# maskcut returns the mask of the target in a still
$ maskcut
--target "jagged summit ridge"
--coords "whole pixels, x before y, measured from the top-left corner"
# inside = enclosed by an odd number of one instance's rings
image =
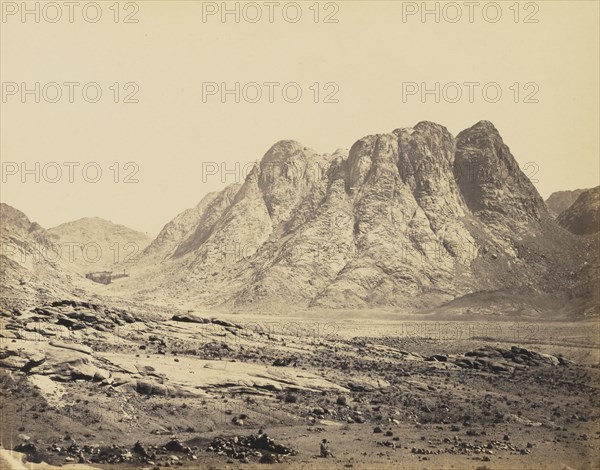
[[[550,290],[554,284],[546,279],[559,251],[575,249],[576,242],[560,238],[568,235],[554,224],[538,192],[522,171],[493,123],[481,121],[454,137],[444,126],[425,120],[411,127],[400,127],[389,133],[364,136],[347,150],[321,155],[293,140],[281,140],[272,146],[239,186],[230,186],[220,193],[209,195],[195,208],[170,222],[141,258],[138,268],[146,284],[141,288],[132,274],[130,287],[145,299],[171,296],[207,306],[228,305],[237,307],[287,305],[306,307],[347,308],[436,305],[481,290],[510,289],[525,285],[536,291]],[[544,239],[536,253],[522,251],[522,244]],[[159,262],[150,256],[159,239],[163,245]],[[166,237],[175,230],[177,236]]]

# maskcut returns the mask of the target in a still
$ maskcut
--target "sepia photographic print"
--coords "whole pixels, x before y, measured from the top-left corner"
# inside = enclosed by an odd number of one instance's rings
[[[0,0],[0,470],[302,469],[307,470],[600,470],[600,3],[596,0],[400,1]]]

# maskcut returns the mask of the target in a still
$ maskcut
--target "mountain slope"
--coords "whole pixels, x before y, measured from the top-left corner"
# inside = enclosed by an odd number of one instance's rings
[[[578,235],[586,235],[596,233],[600,230],[600,186],[582,192],[571,206],[559,214],[557,218],[558,224],[570,231]]]
[[[215,220],[219,218],[225,208],[229,206],[240,185],[234,184],[229,186],[224,191],[210,193],[205,196],[196,207],[184,211],[163,227],[158,235],[143,252],[140,256],[150,259],[160,260],[189,251],[200,243],[198,240],[203,238],[203,230],[213,225]]]
[[[568,208],[573,204],[580,194],[588,189],[578,189],[574,190],[557,191],[551,194],[545,202],[551,214],[555,217]]]
[[[1,289],[0,306],[9,307],[19,307],[32,302],[42,302],[55,299],[73,290],[70,285],[72,278],[61,265],[63,254],[59,248],[53,244],[46,230],[33,221],[33,223],[20,211],[4,203],[0,203],[0,283]]]
[[[126,263],[133,260],[151,241],[147,235],[98,217],[88,217],[62,224],[46,231],[53,242],[69,255],[64,257],[64,261],[68,263],[72,269],[80,273],[86,273],[98,271],[111,270],[116,263]]]
[[[465,295],[486,291],[521,292],[523,298],[552,297],[557,308],[569,301],[570,292],[583,292],[583,303],[590,301],[576,274],[586,259],[586,244],[557,225],[534,186],[524,175],[493,124],[483,120],[454,138],[443,126],[427,122],[358,140],[346,154],[345,150],[322,156],[294,141],[279,141],[269,150],[240,187],[208,196],[170,245],[159,262],[150,265],[142,255],[137,270],[146,274],[124,281],[125,288],[145,301],[168,302],[175,297],[183,304],[276,310],[286,306],[325,308],[368,308],[377,306],[415,309],[440,305]],[[143,255],[149,255],[156,240]]]

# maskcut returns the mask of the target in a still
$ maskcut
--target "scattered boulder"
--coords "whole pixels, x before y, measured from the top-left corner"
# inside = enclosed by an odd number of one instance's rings
[[[193,323],[197,323],[201,324],[210,323],[209,319],[202,317],[196,315],[191,313],[187,313],[183,314],[178,314],[174,315],[171,319],[172,321],[183,322]]]
[[[223,320],[213,318],[209,321],[211,321],[211,323],[225,327],[232,328],[241,328],[241,326],[237,324]]]
[[[169,388],[164,385],[148,381],[138,380],[136,383],[136,391],[141,394],[145,395],[169,396]]]
[[[457,366],[465,368],[481,369],[488,370],[495,373],[512,373],[516,369],[521,369],[524,367],[534,367],[543,365],[550,366],[556,366],[563,365],[562,358],[553,356],[548,354],[543,354],[520,347],[514,346],[509,350],[502,348],[490,346],[486,346],[473,351],[466,352],[464,357],[461,356],[450,358]]]
[[[337,405],[343,406],[347,406],[348,402],[347,397],[343,395],[339,396],[338,396],[336,400]]]
[[[175,438],[173,438],[164,446],[167,451],[174,452],[190,453],[192,452],[190,448],[182,444],[179,439]]]
[[[50,341],[50,345],[58,348],[67,349],[79,352],[90,355],[93,354],[93,350],[91,347],[79,344],[61,342],[55,341]]]
[[[264,453],[283,455],[294,455],[298,452],[291,448],[278,444],[264,433],[260,432],[258,434],[246,436],[234,436],[230,438],[218,437],[213,440],[207,450],[210,451],[223,454],[241,461],[249,461],[249,457],[256,457],[261,458]]]

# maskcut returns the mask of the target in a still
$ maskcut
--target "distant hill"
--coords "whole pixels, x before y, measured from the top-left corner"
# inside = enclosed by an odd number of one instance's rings
[[[137,256],[148,244],[150,240],[147,236],[123,226],[98,218],[85,218],[47,230],[35,222],[31,222],[25,214],[5,203],[0,203],[0,210],[0,283],[2,290],[0,297],[0,305],[12,307],[62,298],[76,297],[87,294],[82,289],[86,284],[84,273],[111,270],[119,255],[123,261],[128,256]]]
[[[557,221],[560,225],[575,234],[582,235],[594,234],[600,231],[600,186],[582,192],[571,206],[566,209],[558,216]]]
[[[559,191],[552,193],[545,202],[551,214],[555,217],[572,205],[582,192],[583,193],[587,189],[577,189],[571,190]]]
[[[78,220],[62,224],[47,231],[50,239],[64,249],[66,261],[77,271],[83,273],[111,270],[114,264],[133,262],[140,253],[147,247],[151,240],[147,235],[129,228],[98,217],[86,217]]]
[[[30,221],[24,213],[4,203],[0,203],[0,283],[1,289],[0,306],[20,307],[27,304],[52,300],[71,293],[71,277],[66,269],[61,264],[61,255],[53,245],[48,232],[36,223]]]

